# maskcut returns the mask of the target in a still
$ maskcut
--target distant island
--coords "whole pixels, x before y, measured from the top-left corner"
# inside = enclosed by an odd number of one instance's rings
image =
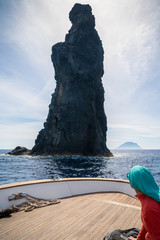
[[[115,149],[122,150],[137,150],[140,149],[138,150],[142,149],[137,143],[131,142],[125,142],[125,143],[121,145],[117,148]]]

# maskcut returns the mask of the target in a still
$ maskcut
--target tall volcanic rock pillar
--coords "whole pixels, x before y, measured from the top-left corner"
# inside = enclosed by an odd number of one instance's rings
[[[51,57],[55,71],[56,88],[52,98],[47,119],[44,124],[44,128],[40,131],[33,148],[30,154],[71,154],[94,155],[101,155],[110,156],[112,155],[106,146],[106,140],[107,124],[104,109],[104,91],[101,78],[103,75],[103,57],[104,53],[101,41],[95,28],[95,19],[92,13],[92,8],[88,5],[75,4],[70,13],[69,16],[72,26],[65,38],[65,42],[56,43],[52,48],[52,53]]]

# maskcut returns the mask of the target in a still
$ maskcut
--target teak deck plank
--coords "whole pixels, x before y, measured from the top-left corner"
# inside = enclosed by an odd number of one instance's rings
[[[91,194],[78,196],[70,198],[62,199],[60,204],[57,204],[42,208],[36,209],[30,212],[20,212],[12,214],[12,217],[0,219],[0,239],[7,240],[44,240],[48,239],[56,240],[60,239],[69,240],[101,240],[110,231],[114,229],[125,229],[133,227],[140,228],[141,224],[140,215],[140,204],[138,200],[120,193],[99,193],[95,194]]]

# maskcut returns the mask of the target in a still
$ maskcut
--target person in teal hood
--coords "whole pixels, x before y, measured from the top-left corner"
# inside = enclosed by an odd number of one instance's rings
[[[130,171],[128,175],[128,180],[129,178],[130,183],[133,188],[138,190],[144,194],[150,197],[159,202],[160,202],[160,198],[159,187],[155,181],[154,177],[148,169],[141,166],[134,166]]]
[[[142,206],[141,211],[141,216],[142,222],[143,224],[140,232],[137,237],[138,240],[160,240],[160,196],[159,187],[155,181],[154,177],[148,169],[141,166],[134,166],[130,171],[128,175],[128,177],[131,187],[135,189],[136,193],[136,197],[140,200]],[[130,237],[128,238],[130,239],[134,239],[136,238]]]

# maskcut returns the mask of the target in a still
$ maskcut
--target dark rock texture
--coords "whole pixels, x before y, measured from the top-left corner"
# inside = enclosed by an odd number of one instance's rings
[[[30,150],[24,147],[18,146],[10,152],[6,153],[8,154],[13,155],[29,155],[30,154]]]
[[[70,154],[93,155],[98,155],[113,156],[106,146],[106,138],[107,124],[103,106],[104,102],[104,91],[101,79],[103,75],[103,57],[104,53],[101,41],[95,29],[95,19],[92,13],[92,8],[88,5],[75,4],[70,13],[69,12],[69,17],[72,23],[72,26],[65,38],[65,42],[56,43],[52,48],[52,53],[51,57],[55,71],[56,87],[55,92],[52,96],[51,103],[49,107],[49,113],[43,129],[40,131],[33,148],[30,154]]]

